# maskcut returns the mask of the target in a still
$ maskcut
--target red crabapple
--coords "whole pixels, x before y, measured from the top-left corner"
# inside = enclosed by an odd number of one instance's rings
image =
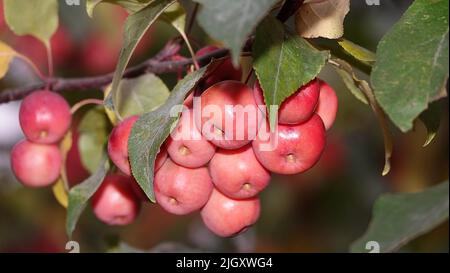
[[[207,168],[203,167],[194,169],[186,168],[176,164],[168,158],[161,168],[156,174],[154,182],[154,188],[156,200],[159,205],[167,211],[173,214],[182,215],[188,214],[202,208],[208,200],[213,188],[213,185]]]
[[[60,141],[69,129],[71,122],[71,116],[70,107],[63,97],[56,93],[44,90],[34,92],[26,97],[21,103],[19,115],[19,119],[21,127],[27,139],[35,143],[50,144]]]
[[[214,156],[209,164],[209,170],[214,184],[216,188],[229,197],[237,199],[243,199],[253,197],[263,190],[268,184],[270,180],[270,173],[260,164],[255,155],[250,144],[243,147],[236,150],[231,150],[219,149]]]
[[[131,171],[128,154],[128,140],[134,123],[138,120],[139,116],[135,115],[129,117],[125,119],[121,122],[115,127],[113,129],[109,137],[108,144],[108,152],[109,156],[113,162],[123,173],[127,175],[131,175]]]
[[[217,235],[224,237],[234,236],[245,231],[256,222],[259,217],[260,211],[260,203],[259,198],[242,199],[240,200],[232,199],[226,196],[219,191],[214,189],[207,203],[201,211],[201,216],[204,223],[208,228]]]
[[[133,125],[138,120],[139,116],[135,115],[129,117],[125,119],[114,128],[111,133],[109,137],[108,144],[108,152],[109,156],[115,165],[125,174],[129,176],[131,175],[131,169],[129,161],[128,150],[128,141]],[[164,147],[161,147],[160,152],[157,156],[155,162],[155,171],[159,169],[167,158],[167,153]]]
[[[303,172],[311,168],[320,158],[325,146],[325,129],[322,120],[318,115],[314,114],[307,122],[297,125],[279,125],[275,132],[269,133],[268,125],[262,126],[259,134],[252,144],[256,157],[263,166],[274,173],[283,174],[294,174]],[[263,135],[269,136],[268,139],[264,139]],[[270,147],[264,147],[265,144]]]
[[[126,225],[131,223],[136,217],[140,209],[140,203],[138,199],[135,195],[129,181],[131,178],[126,176],[114,174],[108,174],[92,198],[92,206],[94,214],[103,222],[109,225]]]
[[[31,187],[44,187],[53,184],[58,178],[60,174],[62,163],[62,156],[57,145],[51,145],[37,144],[26,140],[22,140],[13,147],[11,154],[11,167],[16,177],[23,185]]]
[[[255,103],[252,93],[252,89],[240,82],[234,81],[222,81],[210,87],[199,97],[194,97],[194,112],[195,122],[198,128],[207,139],[220,148],[229,149],[237,149],[247,144],[254,139],[256,135],[262,120],[262,114]]]
[[[242,77],[242,69],[236,69],[233,65],[230,58],[223,60],[223,61],[209,77],[205,79],[204,83],[204,87],[207,88],[219,82],[227,80],[231,80],[240,81]],[[218,47],[212,45],[201,48],[195,54],[197,58],[203,56],[212,52],[219,49]]]
[[[167,141],[167,151],[171,159],[176,163],[182,166],[190,168],[197,168],[206,165],[214,155],[216,148],[215,146],[204,138],[197,128],[194,122],[192,110],[185,110],[182,114],[179,123],[173,132],[172,132]]]
[[[320,94],[319,101],[317,107],[316,112],[322,119],[324,123],[326,130],[332,127],[335,120],[338,108],[338,99],[336,94],[332,87],[325,82],[320,79]]]
[[[281,124],[299,124],[304,122],[308,120],[313,114],[319,99],[319,82],[315,79],[305,85],[301,86],[296,92],[285,100],[280,106],[278,114],[278,122]],[[255,100],[259,107],[264,107],[265,104],[262,89],[258,81],[254,84],[254,94]]]

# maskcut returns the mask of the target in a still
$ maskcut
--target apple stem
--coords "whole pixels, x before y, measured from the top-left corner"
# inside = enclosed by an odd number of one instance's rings
[[[86,105],[92,104],[103,105],[103,101],[99,99],[84,99],[86,100],[82,100],[72,106],[71,111],[72,115],[82,107]]]

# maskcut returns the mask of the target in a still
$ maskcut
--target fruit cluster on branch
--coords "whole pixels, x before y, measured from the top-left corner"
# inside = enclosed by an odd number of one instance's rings
[[[175,128],[160,149],[154,164],[154,191],[157,203],[164,209],[172,214],[183,215],[199,211],[206,226],[217,235],[226,237],[235,235],[245,230],[256,222],[260,213],[259,193],[268,186],[272,173],[291,175],[305,172],[316,164],[325,148],[326,132],[332,125],[336,115],[338,102],[334,90],[321,80],[315,79],[303,86],[281,104],[277,112],[277,122],[275,128],[270,129],[263,92],[257,80],[252,88],[241,82],[242,70],[234,68],[229,58],[222,61],[211,75],[205,78],[185,100],[180,118]],[[47,91],[37,91],[26,97],[21,105],[19,118],[26,139],[16,144],[11,153],[12,168],[17,178],[26,186],[39,187],[51,185],[58,179],[63,162],[63,157],[57,145],[62,139],[71,125],[71,113],[67,103],[58,93]],[[140,116],[134,115],[123,120],[111,131],[106,151],[118,170],[109,172],[91,200],[93,211],[98,218],[109,225],[123,225],[131,223],[137,216],[142,202],[149,200],[133,177],[128,154],[128,142],[133,126]],[[200,59],[222,51],[218,48],[210,46],[197,51],[196,56]]]

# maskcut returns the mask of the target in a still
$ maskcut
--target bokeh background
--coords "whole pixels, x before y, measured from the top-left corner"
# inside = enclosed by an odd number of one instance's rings
[[[154,204],[145,204],[136,222],[126,227],[109,227],[96,220],[88,206],[81,218],[73,238],[80,243],[82,252],[101,252],[117,250],[117,246],[157,251],[187,250],[247,252],[347,252],[350,244],[365,232],[370,219],[373,202],[383,192],[414,192],[448,179],[449,148],[448,99],[444,100],[441,126],[434,142],[425,148],[421,148],[427,134],[420,123],[411,133],[403,134],[393,127],[395,142],[391,174],[381,177],[384,158],[382,135],[373,113],[350,94],[333,70],[327,67],[320,76],[336,89],[340,102],[340,108],[335,125],[328,133],[327,148],[319,163],[308,173],[289,177],[274,175],[270,186],[261,194],[262,214],[256,225],[246,233],[232,239],[220,239],[204,229],[198,214],[183,217],[170,215]],[[65,209],[57,203],[50,189],[30,189],[22,187],[10,172],[9,150],[22,136],[18,120],[19,101],[0,105],[0,252],[64,252],[68,239],[65,233]],[[100,5],[93,20],[86,15],[83,0],[80,6],[69,6],[60,1],[60,26],[52,42],[56,75],[69,77],[93,75],[113,71],[121,42],[121,31],[125,14],[120,9],[108,4]],[[345,37],[375,51],[377,42],[400,17],[412,1],[381,0],[379,6],[367,6],[364,1],[351,1],[352,7],[345,24]],[[46,73],[46,57],[44,47],[31,37],[17,37],[6,28],[1,11],[0,20],[0,39],[29,57]],[[401,252],[448,252],[448,222],[401,248]],[[164,23],[157,23],[149,32],[133,58],[135,64],[160,50],[167,40],[177,36],[176,31]],[[16,59],[6,77],[0,81],[0,91],[8,87],[21,86],[35,82],[37,78],[25,63]],[[71,104],[85,97],[102,97],[101,90],[88,90],[64,94]],[[191,36],[195,49],[211,42],[200,28],[194,24]],[[88,174],[81,166],[75,164],[72,170],[72,179],[79,182]],[[176,83],[176,74],[161,76],[170,88]],[[187,3],[187,9],[193,8]]]

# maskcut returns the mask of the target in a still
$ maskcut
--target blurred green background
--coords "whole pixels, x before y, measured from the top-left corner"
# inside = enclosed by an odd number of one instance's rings
[[[111,250],[121,241],[140,249],[151,249],[159,251],[181,250],[185,247],[204,251],[261,252],[347,252],[350,243],[362,235],[368,225],[374,200],[383,192],[415,192],[448,179],[448,148],[449,143],[448,112],[448,99],[444,100],[441,126],[434,142],[426,148],[421,148],[427,134],[420,123],[409,134],[402,134],[392,126],[395,137],[391,174],[381,177],[384,160],[383,139],[376,120],[369,108],[362,104],[351,95],[333,70],[327,67],[320,76],[336,89],[340,102],[340,108],[335,125],[328,133],[327,148],[319,163],[309,172],[294,176],[273,176],[271,184],[261,195],[262,215],[256,225],[246,233],[232,239],[222,239],[213,235],[202,225],[198,214],[183,217],[170,215],[156,205],[145,203],[137,221],[128,226],[120,228],[107,226],[96,220],[89,207],[82,216],[73,239],[79,242],[82,252],[103,252]],[[65,252],[65,246],[68,239],[65,234],[65,209],[57,203],[50,189],[24,189],[14,178],[9,168],[9,151],[14,143],[22,137],[18,123],[18,101],[0,105],[0,252]],[[56,75],[72,77],[98,74],[113,70],[119,47],[123,14],[111,5],[101,5],[94,19],[87,18],[83,3],[79,6],[69,6],[60,1],[60,23],[67,37],[54,43],[72,46],[70,54],[65,54],[62,45],[59,53],[55,53]],[[400,17],[412,1],[383,0],[379,6],[367,6],[364,1],[352,1],[350,11],[345,24],[345,37],[375,52],[377,42]],[[448,223],[446,223],[402,248],[401,252],[448,252]],[[158,23],[151,30],[138,55],[132,62],[137,63],[158,51],[169,39],[177,36],[176,31],[164,23]],[[35,42],[14,37],[0,20],[0,39],[32,58],[45,71],[45,51]],[[28,84],[38,80],[23,62],[15,60],[6,78],[0,81],[0,89]],[[100,90],[88,90],[74,93],[67,92],[65,96],[73,103],[85,97],[102,97]],[[192,36],[193,44],[197,49],[210,41],[199,27],[194,25]],[[106,50],[91,40],[103,32],[102,39],[108,41],[111,51]],[[161,76],[170,88],[176,81],[175,74]],[[79,180],[87,174],[81,171],[73,175]],[[112,64],[104,60],[113,56]],[[184,48],[183,53],[188,56]]]

